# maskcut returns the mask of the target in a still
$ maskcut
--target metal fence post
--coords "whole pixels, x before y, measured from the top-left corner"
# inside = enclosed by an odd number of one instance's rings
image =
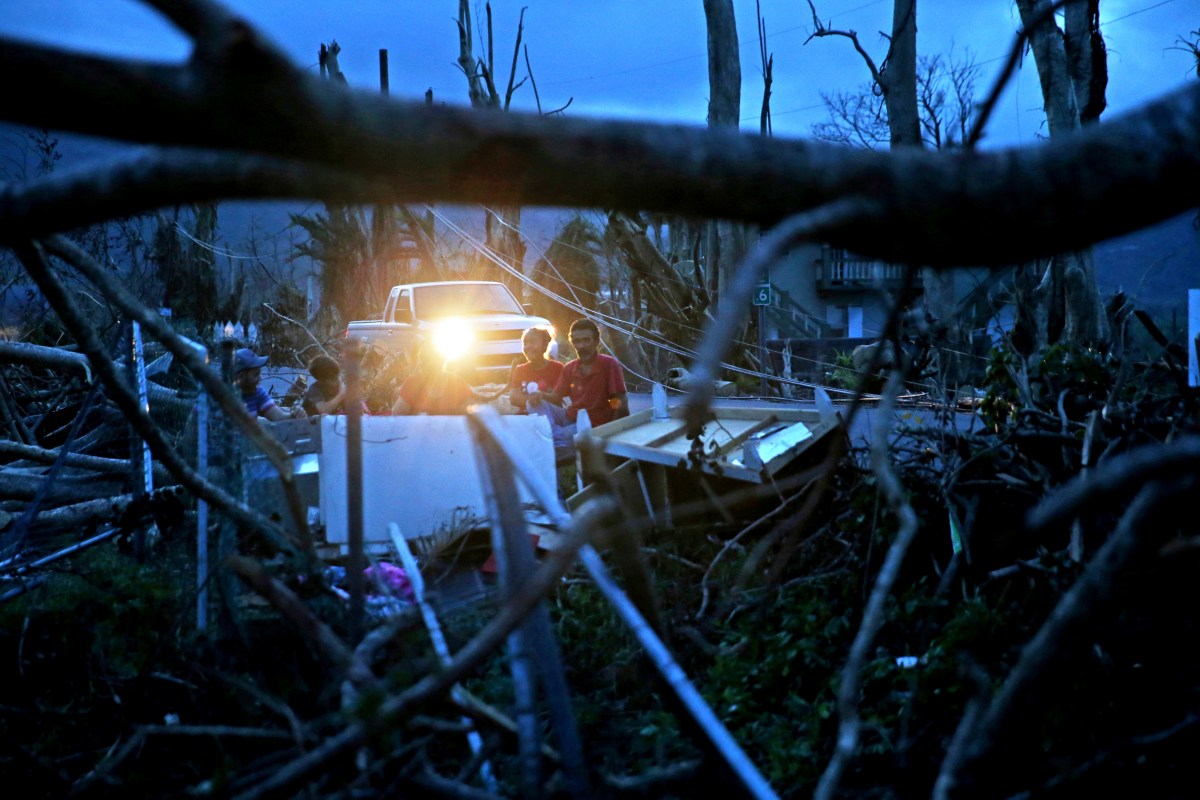
[[[208,614],[208,599],[207,584],[209,568],[208,559],[208,508],[205,500],[197,498],[197,631],[207,630]],[[196,402],[197,434],[197,473],[208,480],[208,420],[209,416],[208,399],[203,384],[199,384]],[[200,347],[205,364],[208,365],[208,352],[206,348]]]
[[[137,499],[149,496],[153,491],[153,482],[151,466],[151,456],[148,443],[131,430],[130,458],[134,473],[133,493]],[[146,379],[143,344],[140,325],[136,320],[131,323],[130,352],[130,373],[137,395],[139,408],[149,417],[148,389]],[[145,527],[139,524],[134,534],[134,548],[137,561],[143,563],[145,559]]]
[[[347,509],[347,525],[349,556],[347,574],[351,598],[349,627],[351,641],[358,643],[362,632],[364,609],[364,584],[363,573],[365,569],[363,518],[362,467],[362,399],[360,367],[361,348],[358,338],[350,338],[343,350],[344,370],[346,385],[344,408],[347,420],[346,461]]]

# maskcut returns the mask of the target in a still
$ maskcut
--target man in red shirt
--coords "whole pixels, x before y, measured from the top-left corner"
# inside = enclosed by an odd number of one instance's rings
[[[571,404],[565,408],[564,425],[575,425],[580,409],[586,409],[591,425],[600,425],[628,415],[628,398],[621,365],[616,359],[599,353],[600,338],[598,327],[589,319],[584,318],[574,321],[569,332],[569,339],[578,357],[564,366],[563,373],[552,391],[528,395],[530,405],[542,401],[560,407],[568,397]]]

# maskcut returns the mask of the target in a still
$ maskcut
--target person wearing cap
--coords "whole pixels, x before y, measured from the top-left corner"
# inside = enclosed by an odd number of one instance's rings
[[[275,421],[305,416],[302,408],[290,413],[282,409],[259,384],[262,368],[268,361],[267,356],[260,356],[248,348],[239,348],[234,355],[234,383],[240,392],[247,411],[254,417],[261,416],[271,421]]]

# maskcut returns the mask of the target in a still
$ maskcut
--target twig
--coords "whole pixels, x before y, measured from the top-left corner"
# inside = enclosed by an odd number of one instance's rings
[[[350,688],[342,693],[345,699],[351,701],[357,698],[358,689],[376,684],[377,680],[371,670],[337,634],[311,611],[306,604],[281,582],[269,575],[259,562],[245,556],[231,555],[226,558],[226,565],[292,622],[306,639],[316,645],[323,655],[345,673]]]
[[[208,726],[173,725],[155,725],[153,726],[139,726],[131,737],[118,749],[93,769],[76,781],[72,787],[72,795],[79,795],[98,781],[106,779],[108,775],[142,747],[149,736],[229,737],[290,740],[288,732],[271,729],[214,725]]]
[[[1200,469],[1200,437],[1187,435],[1167,444],[1146,445],[1096,465],[1087,475],[1077,477],[1060,488],[1031,510],[1027,516],[1027,529],[1030,534],[1035,535],[1074,516],[1087,506],[1101,500],[1107,505],[1127,495],[1130,487],[1140,485],[1148,481],[1168,479]]]
[[[899,522],[899,528],[877,577],[864,611],[862,620],[841,675],[837,696],[839,723],[834,753],[818,784],[814,797],[818,800],[829,800],[837,790],[843,772],[857,750],[861,722],[858,710],[858,695],[860,678],[876,636],[884,621],[886,600],[897,577],[908,548],[917,533],[918,520],[911,505],[904,496],[904,489],[888,462],[887,430],[890,426],[894,400],[903,386],[902,372],[898,369],[891,373],[881,399],[877,428],[872,438],[872,460],[878,484]]]
[[[268,303],[262,303],[261,305],[274,315],[302,329],[308,336],[316,347],[324,354],[329,354],[325,348],[306,325],[278,311]]]
[[[726,541],[716,555],[710,562],[701,580],[702,598],[700,607],[694,617],[697,621],[704,617],[709,601],[709,580],[716,567],[728,551],[737,547],[742,539],[747,536],[762,524],[770,520],[784,510],[811,487],[813,481],[809,481],[798,491],[783,501],[778,505],[745,527],[735,535]]]

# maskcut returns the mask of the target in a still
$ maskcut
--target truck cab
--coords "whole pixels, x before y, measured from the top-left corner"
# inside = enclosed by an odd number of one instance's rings
[[[501,283],[488,281],[444,281],[396,285],[390,290],[380,321],[354,321],[349,324],[346,335],[358,337],[370,345],[406,355],[422,339],[429,339],[461,373],[474,383],[504,381],[514,359],[521,355],[521,336],[530,327],[551,327],[547,318],[529,315],[509,289]]]

